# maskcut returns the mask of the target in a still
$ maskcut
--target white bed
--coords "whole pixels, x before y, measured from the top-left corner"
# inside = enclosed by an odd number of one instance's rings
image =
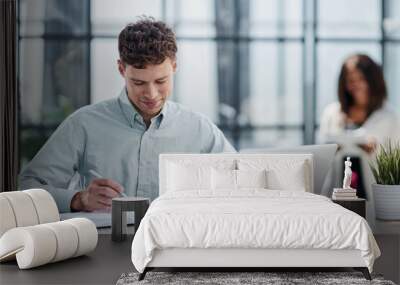
[[[337,205],[325,197],[313,194],[313,167],[312,154],[270,154],[266,155],[254,154],[213,154],[205,155],[183,154],[165,154],[160,156],[160,197],[153,202],[141,223],[132,243],[132,262],[143,278],[147,270],[157,267],[310,267],[351,267],[363,269],[364,274],[368,279],[375,259],[381,255],[367,222],[360,216]],[[234,188],[230,183],[230,174],[234,175]],[[207,175],[211,166],[211,177]],[[265,182],[263,174],[265,170]]]

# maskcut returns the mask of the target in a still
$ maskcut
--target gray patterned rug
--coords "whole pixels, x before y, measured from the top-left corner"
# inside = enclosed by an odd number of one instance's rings
[[[378,275],[372,275],[373,281],[366,280],[360,272],[148,272],[144,280],[138,282],[138,273],[134,273],[122,274],[116,285],[131,285],[138,284],[142,285],[149,284],[155,284],[159,285],[168,284],[176,285],[191,284],[211,284],[216,285],[220,284],[225,285],[238,284],[271,284],[275,285],[310,284],[344,285],[351,284],[364,284],[395,285],[395,283],[383,279],[383,277]]]

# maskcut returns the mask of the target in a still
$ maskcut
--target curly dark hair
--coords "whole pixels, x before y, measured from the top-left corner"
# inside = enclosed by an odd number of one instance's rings
[[[369,93],[369,97],[367,109],[367,117],[375,111],[383,106],[383,104],[387,97],[387,90],[382,69],[380,65],[378,64],[368,56],[364,54],[356,54],[347,58],[342,65],[338,82],[338,98],[343,112],[348,115],[352,106],[354,105],[354,99],[347,88],[346,81],[348,71],[347,62],[350,60],[356,60],[356,68],[363,76],[368,86]]]
[[[162,21],[157,21],[151,17],[141,17],[137,22],[128,24],[119,34],[118,45],[119,53],[121,61],[125,64],[131,65],[137,68],[143,69],[148,65],[152,65],[161,64],[167,58],[174,59],[176,58],[177,48],[176,40],[174,32]]]

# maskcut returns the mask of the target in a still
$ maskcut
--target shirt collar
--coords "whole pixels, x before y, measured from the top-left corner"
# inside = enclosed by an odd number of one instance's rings
[[[131,102],[128,97],[126,87],[124,87],[119,96],[119,100],[121,104],[122,111],[124,115],[127,119],[131,127],[135,127],[133,126],[138,123],[144,125],[144,121],[142,117],[135,107]],[[155,124],[156,128],[160,128],[164,125],[165,125],[167,111],[168,109],[168,100],[164,105],[160,113],[156,116],[151,119],[152,124],[156,123]]]

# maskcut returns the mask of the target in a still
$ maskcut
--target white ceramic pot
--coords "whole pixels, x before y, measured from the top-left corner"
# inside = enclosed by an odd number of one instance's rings
[[[400,220],[400,185],[390,185],[372,184],[373,193],[374,197],[374,201],[376,214],[376,218],[384,220]]]

